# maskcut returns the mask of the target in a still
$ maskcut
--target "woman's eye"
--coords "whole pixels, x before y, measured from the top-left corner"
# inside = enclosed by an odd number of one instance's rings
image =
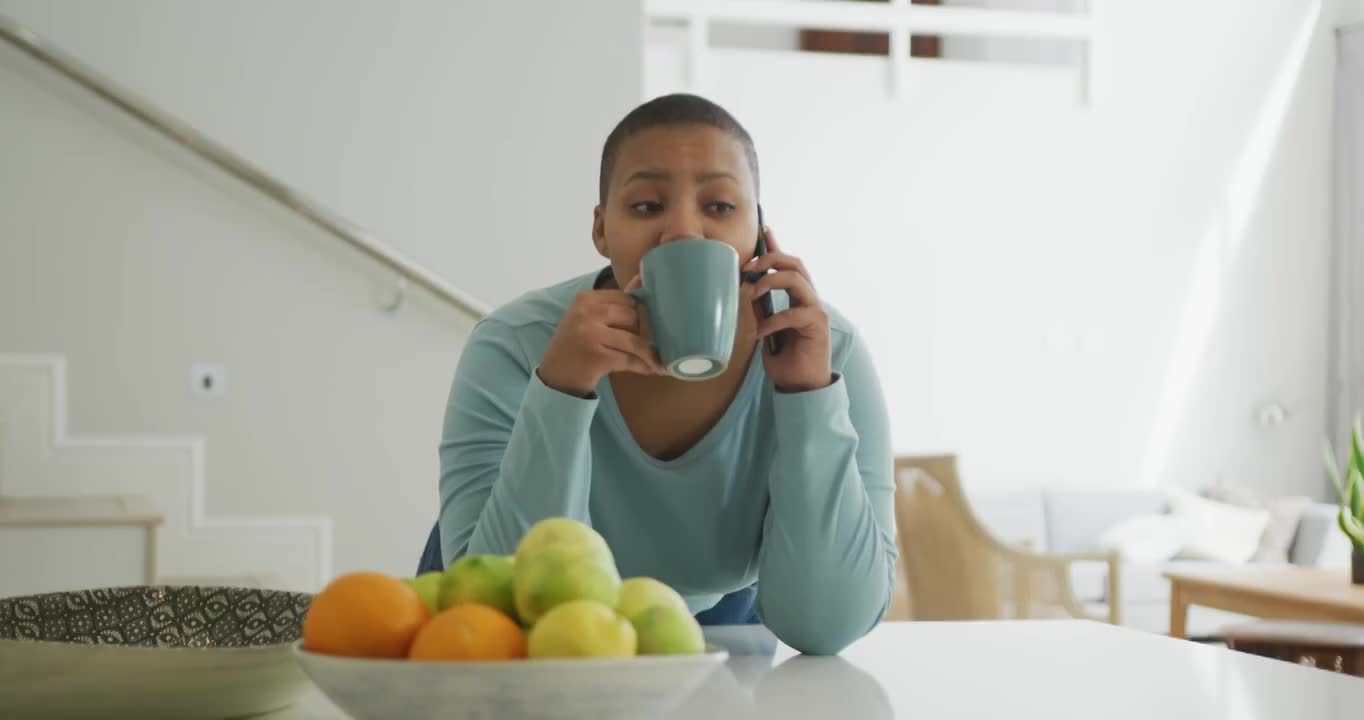
[[[654,214],[662,209],[662,203],[651,201],[636,202],[630,206],[635,213],[643,215]]]
[[[714,202],[706,205],[707,212],[718,215],[726,215],[736,210],[736,206],[727,202]]]

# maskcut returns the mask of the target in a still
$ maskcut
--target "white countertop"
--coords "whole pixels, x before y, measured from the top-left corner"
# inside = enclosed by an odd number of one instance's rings
[[[836,657],[801,657],[757,627],[708,629],[708,639],[731,647],[731,660],[673,713],[667,720],[724,720],[750,718],[872,720],[876,718],[955,718],[1065,720],[1175,719],[1222,720],[1358,720],[1364,717],[1364,680],[1138,631],[1083,621],[1014,621],[1010,622],[886,623]],[[270,720],[309,720],[346,717],[315,688],[296,706],[262,717]]]

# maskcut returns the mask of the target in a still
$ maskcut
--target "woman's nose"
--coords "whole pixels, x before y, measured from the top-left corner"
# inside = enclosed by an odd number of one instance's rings
[[[660,244],[677,240],[688,239],[705,238],[705,232],[700,214],[684,211],[675,211],[666,217],[658,240]]]

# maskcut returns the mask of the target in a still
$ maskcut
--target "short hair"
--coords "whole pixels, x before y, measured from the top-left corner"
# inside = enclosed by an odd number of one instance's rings
[[[705,125],[720,129],[739,141],[743,146],[757,192],[759,174],[758,161],[754,143],[746,129],[727,111],[718,104],[697,95],[678,93],[658,97],[638,106],[620,120],[608,136],[602,149],[599,179],[599,203],[605,205],[611,176],[620,147],[629,138],[643,131],[655,128],[688,125]]]

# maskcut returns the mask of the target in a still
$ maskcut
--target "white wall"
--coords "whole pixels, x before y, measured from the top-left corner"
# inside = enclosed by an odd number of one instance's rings
[[[1345,25],[1364,22],[1364,0],[1337,0],[1336,16],[1338,25]]]
[[[589,240],[600,147],[615,121],[641,99],[640,12],[637,0],[595,0],[590,6],[556,1],[334,0],[236,0],[126,0],[112,4],[71,0],[0,0],[0,9],[43,36],[394,245],[478,299],[492,305],[600,264]]]
[[[82,435],[203,434],[208,442],[208,515],[327,515],[335,520],[335,569],[410,573],[437,511],[437,447],[446,394],[470,319],[416,292],[397,316],[383,315],[375,300],[391,286],[392,276],[240,184],[197,161],[14,50],[0,49],[0,352],[62,353],[69,357],[71,431]],[[557,2],[459,4],[126,2],[115,4],[0,1],[0,8],[368,227],[463,287],[491,301],[592,265],[586,253],[599,143],[617,114],[638,100],[638,10],[626,2],[599,7],[600,13],[573,12]],[[228,396],[206,401],[189,395],[189,369],[196,362],[221,362],[228,371]]]
[[[363,567],[410,573],[436,508],[436,450],[446,388],[471,320],[419,294],[396,317],[381,314],[374,299],[391,278],[365,259],[338,247],[335,241],[177,150],[9,50],[0,47],[0,94],[13,102],[0,103],[0,194],[6,201],[0,220],[0,335],[4,352],[62,352],[69,357],[71,430],[82,435],[203,434],[207,439],[207,512],[217,516],[327,515],[335,519],[335,570]],[[190,365],[207,361],[227,366],[229,392],[219,400],[196,399],[189,394]]]
[[[1303,0],[1103,3],[1097,31],[1096,102],[1078,105],[1075,76],[1065,70],[937,61],[914,64],[908,98],[888,101],[882,61],[731,49],[712,53],[705,92],[730,108],[753,131],[761,158],[767,217],[792,252],[805,256],[824,295],[859,322],[873,348],[889,397],[898,451],[952,450],[962,454],[965,475],[974,485],[1083,484],[1136,485],[1242,482],[1269,492],[1323,492],[1318,466],[1326,344],[1327,146],[1333,56],[1329,14]],[[678,46],[652,34],[645,80],[650,96],[683,87]],[[1256,409],[1273,400],[1298,410],[1281,427],[1258,426]]]

